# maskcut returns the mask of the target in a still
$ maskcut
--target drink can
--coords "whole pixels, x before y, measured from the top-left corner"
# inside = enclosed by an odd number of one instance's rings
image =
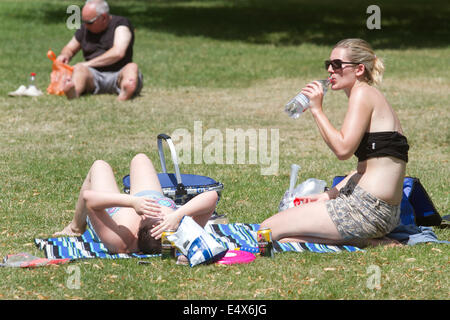
[[[273,258],[274,255],[273,250],[273,246],[271,230],[270,228],[264,228],[257,231],[257,238],[260,255],[265,257],[269,257]]]
[[[174,234],[176,232],[173,230],[167,230],[162,233],[161,238],[161,259],[175,259],[176,257],[176,249],[172,242],[167,238],[170,235]]]

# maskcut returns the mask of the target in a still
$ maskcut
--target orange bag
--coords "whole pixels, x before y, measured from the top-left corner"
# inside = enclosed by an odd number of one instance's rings
[[[50,77],[51,81],[47,89],[47,93],[55,95],[64,95],[63,87],[64,83],[63,84],[64,80],[67,76],[71,76],[73,71],[73,67],[56,60],[56,55],[51,49],[47,53],[47,57],[53,62],[52,67],[52,71]]]

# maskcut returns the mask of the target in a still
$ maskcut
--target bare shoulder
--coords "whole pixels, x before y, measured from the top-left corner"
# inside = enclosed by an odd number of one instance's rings
[[[376,102],[378,94],[376,90],[377,89],[367,85],[362,86],[353,88],[351,95],[349,97],[349,110],[355,109],[369,111],[373,110],[373,106],[376,105]]]
[[[115,32],[115,36],[131,36],[131,31],[129,27],[124,25],[119,25],[121,26],[116,27]]]
[[[115,30],[114,37],[114,45],[121,48],[122,50],[126,50],[132,38],[132,34],[129,28],[126,26],[120,25],[122,26],[118,26]]]
[[[376,88],[367,84],[366,84],[359,86],[355,86],[355,88],[353,89],[349,99],[353,100],[362,101],[369,101],[374,98],[378,96],[382,96],[382,93]]]
[[[370,112],[370,122],[369,131],[401,131],[400,123],[397,116],[384,95],[378,88],[367,85],[355,88],[354,97],[352,91],[352,98],[354,98],[353,102],[349,101],[350,105],[358,106],[358,110],[361,111]]]

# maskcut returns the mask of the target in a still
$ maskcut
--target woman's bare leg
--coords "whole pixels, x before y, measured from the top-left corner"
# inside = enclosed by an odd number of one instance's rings
[[[261,224],[260,228],[271,228],[273,239],[278,241],[284,239],[299,241],[302,239],[318,238],[328,242],[329,243],[337,243],[343,240],[342,239],[334,223],[328,214],[326,207],[325,202],[312,202],[280,212],[267,219]]]
[[[383,245],[392,246],[397,246],[401,245],[398,241],[384,237],[375,239],[354,239],[344,240],[340,235],[334,223],[328,214],[326,207],[325,202],[313,202],[283,211],[269,218],[262,223],[260,228],[272,228],[272,239],[282,242],[306,242],[333,245],[348,245],[360,247]]]
[[[132,160],[130,164],[130,194],[133,195],[139,192],[146,190],[150,190],[157,191],[163,193],[156,171],[150,159],[146,155],[141,153],[136,155]]]
[[[106,192],[119,193],[120,192],[114,177],[113,171],[109,164],[102,160],[98,160],[93,163],[82,185],[76,205],[73,219],[63,230],[54,234],[54,236],[66,235],[71,236],[77,236],[83,234],[86,228],[86,219],[88,212],[85,202],[82,195],[85,190],[93,190]]]

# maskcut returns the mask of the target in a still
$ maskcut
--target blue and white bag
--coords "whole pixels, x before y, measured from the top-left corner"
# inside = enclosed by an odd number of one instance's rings
[[[214,239],[212,235],[207,232],[190,217],[185,215],[180,223],[179,227],[175,233],[167,237],[188,259],[191,267],[195,266],[195,265],[207,262],[212,262],[221,258],[226,253],[227,249]]]

